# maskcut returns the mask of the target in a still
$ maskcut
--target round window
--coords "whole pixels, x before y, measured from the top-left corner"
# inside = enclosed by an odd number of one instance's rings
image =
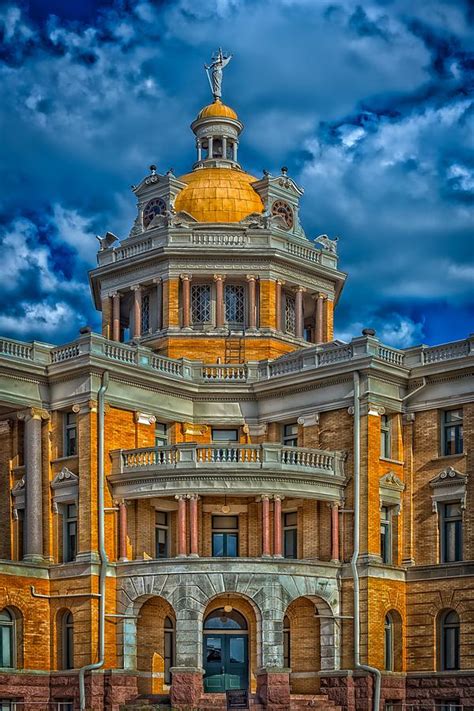
[[[156,215],[166,215],[166,204],[164,200],[160,198],[156,198],[149,201],[145,206],[143,213],[143,224],[146,229],[150,224]]]
[[[292,209],[288,203],[282,200],[278,200],[273,203],[272,208],[272,215],[279,216],[282,218],[284,225],[284,229],[288,230],[292,228],[294,223],[293,213]]]

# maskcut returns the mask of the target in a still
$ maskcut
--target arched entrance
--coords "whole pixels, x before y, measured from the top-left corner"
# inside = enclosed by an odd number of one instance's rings
[[[247,689],[249,684],[248,623],[244,616],[230,605],[215,609],[206,616],[203,627],[203,658],[205,674],[204,679],[204,691],[209,693],[214,692],[223,692],[230,689]]]

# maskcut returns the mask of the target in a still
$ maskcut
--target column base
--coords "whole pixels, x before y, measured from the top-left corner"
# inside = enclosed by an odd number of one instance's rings
[[[36,564],[46,564],[47,562],[44,556],[43,556],[39,554],[25,554],[22,559],[22,562]]]
[[[88,563],[97,564],[95,563],[100,563],[100,557],[98,551],[89,551],[85,552],[81,552],[76,555],[75,562]]]
[[[272,667],[270,668],[264,668],[257,670],[257,694],[261,699],[266,711],[287,711],[290,707],[290,685],[289,678],[290,670],[287,668]]]
[[[191,667],[174,667],[170,670],[172,675],[171,696],[171,706],[175,709],[184,711],[190,708],[196,707],[199,703],[203,693],[203,680],[204,670],[199,668]]]
[[[197,553],[190,553],[188,557],[191,558],[199,558],[199,554]]]

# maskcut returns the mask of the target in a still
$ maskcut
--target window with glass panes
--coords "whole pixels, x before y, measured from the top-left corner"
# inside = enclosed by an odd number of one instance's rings
[[[13,668],[15,665],[15,619],[13,615],[7,608],[0,611],[0,667],[9,668]]]
[[[290,334],[295,335],[296,331],[296,318],[295,301],[294,297],[290,296],[289,294],[285,294],[285,304],[284,319],[285,331]]]
[[[71,612],[66,612],[62,618],[62,669],[74,669],[74,627],[73,616]]]
[[[155,447],[162,447],[168,445],[168,437],[167,424],[157,422],[155,425]]]
[[[283,445],[288,446],[298,446],[298,423],[290,423],[283,425],[282,437],[282,441]]]
[[[449,562],[453,562],[462,560],[462,514],[461,501],[456,502],[440,504],[440,519],[441,529],[440,534],[441,552],[440,559],[442,563]]]
[[[283,659],[285,668],[290,668],[291,660],[291,636],[290,623],[289,616],[285,615],[283,623]]]
[[[63,522],[64,528],[63,551],[63,562],[69,562],[75,559],[77,551],[77,507],[76,503],[69,503],[64,505]]]
[[[141,333],[146,334],[150,329],[150,294],[146,294],[142,296],[141,319]]]
[[[159,511],[155,511],[155,530],[156,552],[156,558],[165,558],[169,557],[169,515],[167,512]]]
[[[392,512],[390,507],[382,506],[380,516],[380,532],[381,554],[383,563],[388,564],[392,564]]]
[[[208,323],[211,321],[211,288],[209,284],[193,284],[191,287],[191,315],[193,324]]]
[[[232,429],[212,428],[212,442],[238,442],[238,429]]]
[[[175,647],[174,626],[172,619],[167,616],[164,621],[164,680],[165,684],[170,685],[171,683],[171,669],[174,665],[174,651]]]
[[[0,711],[19,711],[24,708],[23,703],[15,699],[0,699]],[[72,711],[72,706],[70,710]]]
[[[442,412],[442,454],[445,456],[463,453],[463,409],[457,409]]]
[[[459,615],[453,610],[448,610],[442,616],[440,620],[440,663],[441,671],[449,671],[459,669],[459,656],[460,632]]]
[[[76,413],[70,412],[66,412],[64,419],[64,456],[75,456],[77,453],[77,418]]]
[[[215,557],[238,557],[238,516],[213,515],[212,518],[212,555]]]
[[[384,669],[387,671],[394,671],[394,625],[393,620],[390,614],[385,615],[384,630]]]
[[[380,456],[383,458],[391,459],[391,421],[389,415],[383,414],[385,415],[381,415],[380,429],[381,447]]]
[[[297,512],[289,512],[283,514],[283,553],[285,558],[296,559],[297,557]]]
[[[224,289],[225,311],[225,318],[227,322],[231,323],[244,324],[245,309],[244,285],[226,284]]]

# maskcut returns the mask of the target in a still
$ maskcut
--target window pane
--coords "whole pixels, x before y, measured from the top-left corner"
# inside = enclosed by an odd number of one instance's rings
[[[229,653],[229,659],[230,663],[245,663],[245,641],[243,637],[230,636]]]
[[[226,530],[231,529],[238,529],[238,516],[212,516],[212,525],[213,529],[222,529]]]
[[[238,440],[238,429],[212,429],[212,438],[213,442],[222,441],[230,442],[228,441],[237,442]]]
[[[224,534],[212,533],[212,555],[215,557],[220,557],[224,556]]]
[[[13,628],[11,622],[0,624],[0,666],[5,667],[13,667],[13,651],[12,647],[13,639]]]
[[[200,284],[194,284],[191,288],[191,314],[193,323],[200,323],[209,322],[211,319],[211,301],[210,294],[211,296],[210,285]]]
[[[285,529],[284,534],[284,557],[286,558],[297,559],[297,530],[293,528],[291,529]]]
[[[226,550],[225,555],[229,557],[237,557],[238,553],[238,535],[233,533],[224,534],[226,538]]]
[[[287,293],[285,296],[285,331],[295,336],[296,330],[295,302],[295,299],[288,294]]]
[[[156,511],[156,523],[160,525],[166,526],[167,524],[167,514],[166,512]]]
[[[292,526],[296,526],[297,524],[297,512],[292,512],[284,514],[284,526],[287,527]]]
[[[225,289],[225,317],[227,322],[244,323],[244,287],[241,285],[226,284]]]
[[[212,637],[206,636],[206,661],[209,663],[220,663],[222,660],[222,637]]]

